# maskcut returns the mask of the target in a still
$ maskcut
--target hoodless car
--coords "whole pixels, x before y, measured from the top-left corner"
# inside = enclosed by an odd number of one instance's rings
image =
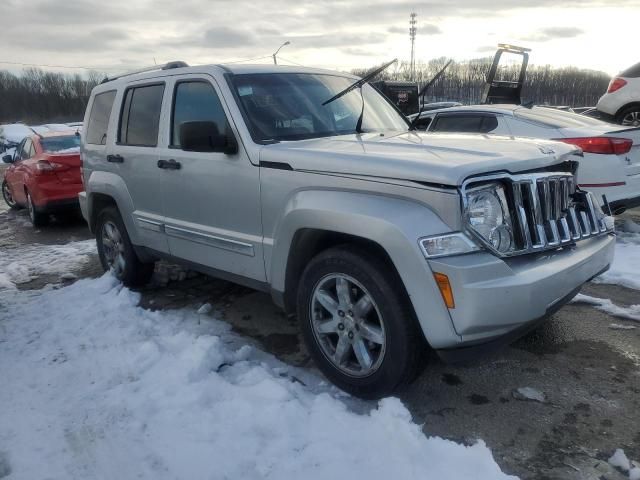
[[[640,128],[619,127],[587,116],[545,107],[524,107],[517,105],[475,105],[456,107],[423,113],[415,123],[420,130],[436,133],[471,133],[515,136],[557,140],[580,147],[584,157],[578,158],[579,168],[577,176],[580,187],[593,192],[598,202],[608,213],[619,214],[630,208],[640,205]]]
[[[174,63],[149,71],[108,79],[93,89],[86,112],[81,146],[85,189],[79,196],[82,212],[95,235],[101,264],[127,285],[141,285],[150,279],[155,259],[168,258],[209,274],[271,293],[273,300],[289,314],[297,315],[308,350],[323,373],[340,388],[365,399],[391,394],[409,383],[419,372],[429,347],[446,359],[466,358],[519,337],[573,297],[581,285],[609,267],[614,251],[613,221],[605,216],[592,195],[576,187],[576,146],[555,142],[470,135],[430,135],[411,130],[404,116],[372,86],[348,74],[300,67],[255,65],[218,65],[191,67]]]
[[[83,190],[80,168],[80,138],[72,131],[60,131],[37,135],[33,135],[23,139],[13,155],[3,155],[3,161],[10,164],[5,172],[2,184],[2,193],[5,201],[10,208],[15,209],[26,207],[29,213],[29,217],[34,226],[40,226],[46,224],[51,213],[62,214],[78,209],[78,193]]]
[[[624,126],[631,127],[640,127],[640,62],[627,69],[619,74],[611,80],[608,86],[607,91],[599,100],[597,104],[597,108],[604,118],[608,119]]]

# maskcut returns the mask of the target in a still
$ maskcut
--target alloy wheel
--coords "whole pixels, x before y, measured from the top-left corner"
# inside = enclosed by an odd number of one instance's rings
[[[124,255],[125,247],[121,233],[115,223],[108,221],[103,224],[101,234],[104,257],[109,268],[115,273],[116,277],[120,278],[123,274],[126,264]]]
[[[624,126],[640,126],[640,110],[636,111],[631,111],[625,114],[622,120],[621,124]]]
[[[14,207],[16,204],[14,199],[9,188],[8,182],[4,181],[2,185],[2,190],[3,196],[5,201],[9,207]]]
[[[370,293],[356,279],[344,274],[335,273],[324,276],[316,285],[313,290],[310,307],[310,315],[314,336],[322,352],[329,361],[344,374],[355,377],[366,377],[376,372],[382,363],[386,346],[386,335],[382,316]]]

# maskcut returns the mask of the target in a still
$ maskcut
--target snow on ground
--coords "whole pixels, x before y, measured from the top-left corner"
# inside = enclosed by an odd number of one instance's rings
[[[217,479],[363,478],[374,479],[505,479],[483,441],[468,447],[435,437],[426,437],[399,400],[389,397],[375,405],[337,397],[311,374],[288,367],[266,354],[246,345],[246,341],[230,332],[228,325],[192,310],[150,311],[138,307],[139,295],[123,287],[108,274],[98,279],[84,279],[60,290],[49,287],[41,291],[0,291],[0,455],[5,469],[11,472],[5,480],[89,478],[148,479],[198,478]],[[90,250],[82,241],[68,248],[77,261]],[[40,247],[42,256],[59,262],[58,247]],[[349,408],[346,402],[358,403],[362,408]],[[294,380],[293,372],[309,386]]]
[[[640,289],[640,233],[618,232],[617,240],[615,248],[615,257],[610,269],[592,281],[596,283],[618,284],[633,289]]]
[[[607,299],[594,297],[578,293],[571,302],[576,303],[585,303],[594,306],[594,307],[611,315],[622,318],[631,320],[640,321],[640,304],[627,307],[621,307],[614,304],[611,300]]]
[[[51,274],[64,274],[73,269],[81,266],[89,261],[89,255],[97,253],[95,240],[84,240],[86,241],[73,242],[63,245],[43,245],[35,244],[13,249],[4,249],[0,254],[0,290],[15,288],[16,284],[25,283],[40,275]]]

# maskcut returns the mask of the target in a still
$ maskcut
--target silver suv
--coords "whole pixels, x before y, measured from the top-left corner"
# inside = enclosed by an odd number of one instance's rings
[[[271,293],[275,302],[291,314],[297,315],[308,350],[323,373],[340,388],[364,398],[386,395],[409,383],[418,372],[429,347],[446,359],[464,358],[516,338],[572,298],[583,283],[607,269],[613,258],[612,223],[589,194],[578,189],[574,180],[576,147],[547,141],[473,135],[417,133],[391,104],[367,83],[329,102],[358,79],[347,74],[315,69],[259,65],[187,67],[182,62],[105,81],[93,90],[85,116],[82,152],[85,191],[79,195],[83,213],[96,237],[101,263],[128,286],[148,282],[156,259],[167,258],[213,275]]]

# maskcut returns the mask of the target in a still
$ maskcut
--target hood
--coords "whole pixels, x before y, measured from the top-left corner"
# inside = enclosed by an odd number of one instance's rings
[[[568,155],[576,152],[576,147],[562,143],[543,140],[488,135],[446,134],[405,132],[383,136],[378,133],[355,134],[297,141],[286,141],[264,146],[260,154],[260,162],[276,162],[289,164],[294,170],[360,175],[417,181],[456,186],[460,185],[469,176],[499,171],[505,171],[513,173],[552,166],[566,160]]]

